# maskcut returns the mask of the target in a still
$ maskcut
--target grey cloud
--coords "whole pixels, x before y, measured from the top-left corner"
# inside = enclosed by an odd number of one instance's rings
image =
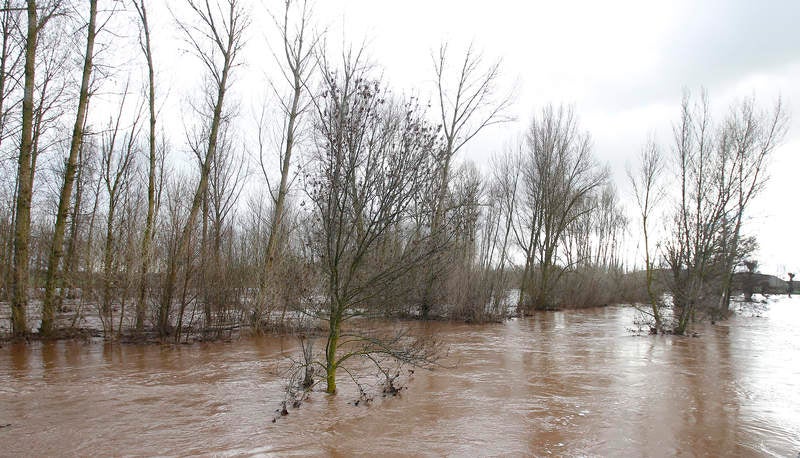
[[[696,2],[696,7],[680,18],[667,42],[658,49],[650,50],[658,55],[659,64],[652,73],[634,81],[610,81],[593,91],[593,102],[605,106],[611,104],[623,109],[644,104],[660,102],[673,97],[685,86],[695,88],[702,85],[709,88],[733,82],[757,72],[777,71],[800,61],[800,2],[784,0],[778,1],[756,1],[739,0],[731,1]]]

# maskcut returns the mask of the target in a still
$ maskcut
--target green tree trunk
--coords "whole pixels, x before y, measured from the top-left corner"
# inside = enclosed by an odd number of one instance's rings
[[[336,355],[337,355],[338,343],[341,325],[341,307],[336,303],[332,308],[329,323],[329,332],[326,349],[326,393],[331,394],[336,394],[336,371],[338,367]]]

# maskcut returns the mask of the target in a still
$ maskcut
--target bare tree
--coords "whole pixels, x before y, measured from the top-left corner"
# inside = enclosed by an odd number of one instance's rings
[[[276,190],[270,182],[270,174],[265,163],[264,115],[263,111],[259,132],[260,164],[273,205],[273,209],[265,254],[265,269],[262,281],[262,289],[271,282],[277,247],[281,244],[280,237],[283,227],[286,211],[286,200],[289,192],[292,158],[298,139],[304,115],[309,107],[304,95],[307,89],[309,79],[316,65],[313,54],[318,38],[309,36],[311,9],[306,0],[299,1],[285,0],[282,18],[272,17],[281,38],[282,52],[280,57],[275,53],[275,58],[282,75],[289,87],[288,95],[278,84],[270,82],[277,98],[283,118],[280,140],[277,142],[280,177]],[[294,3],[299,3],[298,18],[291,17]]]
[[[720,296],[719,305],[722,315],[729,311],[733,273],[736,266],[745,260],[747,255],[742,237],[742,229],[746,210],[753,199],[763,188],[767,180],[766,167],[768,158],[774,149],[783,139],[787,130],[788,120],[780,98],[776,102],[772,112],[761,111],[757,108],[754,98],[748,98],[732,107],[719,135],[719,153],[723,169],[719,179],[726,206],[721,243],[723,268],[726,274],[723,280],[723,289]]]
[[[97,137],[87,136],[82,143],[79,155],[75,186],[75,195],[70,222],[69,237],[64,262],[64,286],[69,289],[61,294],[65,298],[77,298],[70,327],[74,327],[83,314],[83,308],[88,301],[95,305],[93,293],[94,289],[93,280],[94,267],[93,250],[94,225],[100,205],[102,182],[102,162],[98,157],[100,150]]]
[[[444,146],[440,163],[441,182],[434,219],[434,227],[441,223],[444,202],[448,186],[453,156],[486,127],[512,120],[506,113],[511,103],[511,94],[504,96],[497,94],[496,84],[500,74],[500,61],[485,65],[483,56],[470,45],[465,53],[463,61],[455,69],[455,90],[448,86],[453,83],[448,78],[451,70],[447,52],[447,45],[443,44],[439,50],[438,56],[434,61],[437,95],[444,138]]]
[[[101,159],[102,167],[101,172],[108,200],[103,262],[103,290],[101,308],[101,315],[107,335],[111,335],[113,331],[112,308],[112,296],[117,278],[117,270],[115,266],[120,261],[116,259],[122,251],[117,249],[116,234],[119,230],[116,217],[129,184],[136,151],[136,144],[138,137],[140,109],[127,132],[121,132],[121,123],[123,118],[128,89],[126,85],[120,104],[118,113],[103,142]]]
[[[308,177],[307,192],[314,205],[314,218],[318,223],[313,241],[325,280],[325,300],[319,315],[328,322],[324,368],[328,394],[336,393],[336,371],[353,356],[385,354],[402,359],[410,356],[402,348],[357,332],[342,332],[343,323],[351,317],[361,314],[377,292],[391,290],[403,276],[426,260],[431,253],[431,246],[425,239],[413,238],[400,243],[393,243],[395,230],[411,217],[412,196],[433,177],[433,159],[436,147],[436,130],[424,121],[423,113],[413,104],[400,105],[389,100],[379,82],[371,78],[360,51],[345,53],[341,67],[334,68],[321,56],[323,87],[315,102],[316,114],[315,128],[316,148]]]
[[[632,187],[639,213],[642,231],[645,262],[646,288],[656,332],[663,332],[663,326],[660,308],[660,302],[655,294],[653,284],[655,256],[651,251],[650,229],[649,220],[653,213],[654,208],[664,196],[661,182],[664,166],[660,152],[655,142],[651,140],[643,148],[641,152],[638,166],[635,170],[628,168],[626,172]]]
[[[489,206],[495,210],[498,227],[492,240],[492,247],[487,257],[485,270],[496,269],[496,275],[490,286],[490,297],[496,309],[502,304],[505,306],[505,298],[508,281],[506,269],[510,262],[509,246],[517,209],[521,183],[522,150],[523,146],[522,142],[518,142],[504,154],[493,157],[492,176],[492,199]],[[495,246],[499,241],[500,247]]]
[[[178,270],[188,250],[190,237],[207,191],[210,172],[216,156],[221,124],[223,120],[225,96],[229,88],[231,71],[242,48],[244,40],[244,33],[248,22],[239,0],[224,0],[225,7],[214,8],[207,2],[203,3],[193,0],[186,0],[199,25],[178,22],[178,26],[184,33],[190,46],[205,67],[213,87],[206,100],[210,115],[207,131],[207,140],[204,153],[199,156],[200,175],[186,222],[181,232],[175,255],[170,258],[157,320],[158,331],[162,336],[168,334],[169,324],[169,313],[176,285]]]
[[[785,133],[786,119],[779,100],[772,113],[758,113],[752,99],[734,106],[725,122],[719,127],[710,120],[708,100],[704,93],[697,105],[692,105],[690,96],[687,91],[682,102],[681,118],[674,128],[675,152],[680,190],[674,216],[673,230],[666,242],[666,261],[671,271],[669,287],[672,294],[674,322],[672,332],[684,334],[698,310],[713,315],[726,315],[728,308],[733,270],[753,251],[753,245],[741,232],[747,206],[762,188],[765,181],[765,169],[766,159]]]
[[[21,133],[22,137],[19,156],[17,177],[18,183],[16,213],[15,211],[14,268],[12,307],[12,326],[14,335],[21,335],[28,332],[26,317],[28,298],[28,256],[30,229],[30,211],[32,190],[30,184],[33,171],[31,165],[33,110],[33,95],[35,80],[35,61],[38,26],[36,2],[32,0],[27,1],[27,39],[25,53],[25,76]]]
[[[505,95],[498,94],[496,86],[500,75],[500,61],[486,64],[483,56],[470,45],[465,52],[463,61],[458,61],[455,66],[449,61],[447,44],[442,44],[434,61],[437,99],[444,141],[438,160],[438,181],[436,193],[434,197],[432,219],[430,225],[434,233],[440,232],[444,223],[447,209],[446,204],[450,181],[453,158],[466,144],[487,127],[512,120],[506,113],[511,103],[511,94]],[[435,266],[431,266],[421,304],[421,316],[427,319],[432,303],[432,296],[436,279]]]
[[[533,308],[542,309],[554,306],[551,295],[553,288],[569,265],[559,264],[559,252],[567,230],[576,219],[590,210],[585,201],[591,193],[606,181],[606,172],[596,165],[591,154],[591,144],[588,134],[579,132],[576,118],[570,108],[548,106],[543,109],[540,116],[533,119],[526,138],[527,149],[522,170],[524,188],[524,215],[515,231],[515,237],[526,258],[520,290],[518,309],[520,313],[524,313],[523,300],[525,294],[530,294]]]
[[[223,259],[223,240],[231,237],[225,235],[232,230],[233,214],[242,191],[247,173],[246,163],[234,148],[230,124],[223,122],[217,155],[210,173],[206,210],[204,217],[201,252],[203,257],[201,270],[204,277],[203,288],[206,292],[204,299],[204,309],[207,327],[214,323],[214,311],[219,312],[221,308],[237,304],[240,298],[226,292],[233,292],[228,267],[231,259]]]
[[[153,55],[152,54],[150,29],[145,0],[134,0],[133,4],[139,17],[141,27],[139,37],[140,47],[147,63],[148,81],[148,98],[149,120],[148,143],[148,175],[147,198],[147,211],[141,245],[141,258],[139,296],[136,305],[136,312],[135,327],[140,333],[143,329],[145,317],[148,267],[151,260],[151,247],[153,242],[157,203],[157,195],[156,190],[158,175],[158,158],[156,140],[156,125],[157,121],[155,103],[156,96]]]
[[[36,83],[36,59],[39,34],[60,7],[60,2],[48,2],[43,10],[43,14],[39,15],[39,9],[43,6],[34,0],[27,0],[27,29],[25,45],[24,82],[23,91],[20,152],[18,157],[17,188],[14,238],[12,312],[12,324],[13,334],[18,336],[28,332],[26,313],[28,302],[29,266],[29,253],[31,226],[31,208],[33,177],[35,171],[34,138],[34,94]]]
[[[56,289],[60,279],[60,263],[63,256],[64,240],[74,181],[78,162],[78,154],[82,143],[89,99],[89,87],[94,56],[94,46],[97,29],[96,25],[97,11],[97,0],[90,0],[86,47],[77,111],[65,171],[63,184],[60,195],[48,265],[45,287],[45,295],[42,307],[42,319],[40,330],[41,335],[50,335],[54,330]]]

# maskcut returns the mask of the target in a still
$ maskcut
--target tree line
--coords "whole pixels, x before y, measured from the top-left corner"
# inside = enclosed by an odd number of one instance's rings
[[[257,332],[301,326],[309,316],[324,323],[327,337],[325,365],[329,390],[335,392],[335,371],[352,353],[337,351],[342,344],[397,355],[369,338],[352,334],[352,318],[393,316],[488,321],[566,306],[588,306],[622,302],[643,303],[656,332],[683,332],[700,313],[725,314],[730,306],[733,273],[752,254],[756,243],[746,230],[747,209],[765,183],[767,159],[786,132],[786,116],[779,102],[772,111],[764,111],[750,98],[735,105],[721,122],[712,121],[707,97],[684,99],[669,146],[649,142],[629,174],[638,211],[630,217],[608,170],[598,159],[573,107],[553,104],[540,108],[521,132],[481,170],[458,154],[489,126],[509,125],[512,94],[501,91],[501,61],[492,61],[471,46],[459,54],[443,44],[433,55],[431,70],[434,88],[429,101],[391,89],[364,48],[350,47],[335,51],[315,22],[309,2],[288,0],[268,17],[279,41],[268,43],[278,77],[263,82],[274,93],[257,118],[257,128],[242,130],[244,115],[230,95],[243,69],[245,46],[254,46],[249,5],[242,0],[175,0],[172,12],[187,51],[199,63],[202,94],[192,99],[182,132],[166,128],[160,110],[169,88],[162,86],[152,45],[165,37],[151,27],[148,1],[4,0],[0,9],[0,172],[3,176],[0,203],[0,292],[10,308],[10,332],[17,337],[28,334],[36,317],[41,337],[54,336],[96,315],[106,337],[149,334],[178,341],[190,334],[214,337],[244,326]],[[110,56],[136,49],[135,67],[144,70],[140,85],[114,70]],[[643,234],[644,269],[635,273],[626,259],[625,243],[635,228]],[[129,37],[112,30],[122,19],[137,31]],[[175,150],[188,151],[191,160],[181,162]]]

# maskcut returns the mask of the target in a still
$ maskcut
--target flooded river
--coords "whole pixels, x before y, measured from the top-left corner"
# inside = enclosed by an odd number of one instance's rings
[[[264,337],[221,343],[161,347],[75,342],[4,346],[0,351],[0,424],[11,424],[0,429],[0,456],[216,455],[229,456],[355,455],[558,456],[797,456],[800,451],[800,301],[783,300],[771,304],[761,317],[736,317],[721,324],[698,327],[699,337],[632,336],[628,331],[634,315],[631,309],[616,307],[592,310],[542,313],[528,319],[478,326],[444,323],[409,323],[419,331],[437,334],[450,348],[446,366],[433,371],[416,371],[399,397],[380,399],[367,406],[348,403],[357,397],[340,373],[341,394],[333,398],[317,392],[300,408],[272,423],[282,396],[282,383],[275,365],[297,349],[296,338]]]

